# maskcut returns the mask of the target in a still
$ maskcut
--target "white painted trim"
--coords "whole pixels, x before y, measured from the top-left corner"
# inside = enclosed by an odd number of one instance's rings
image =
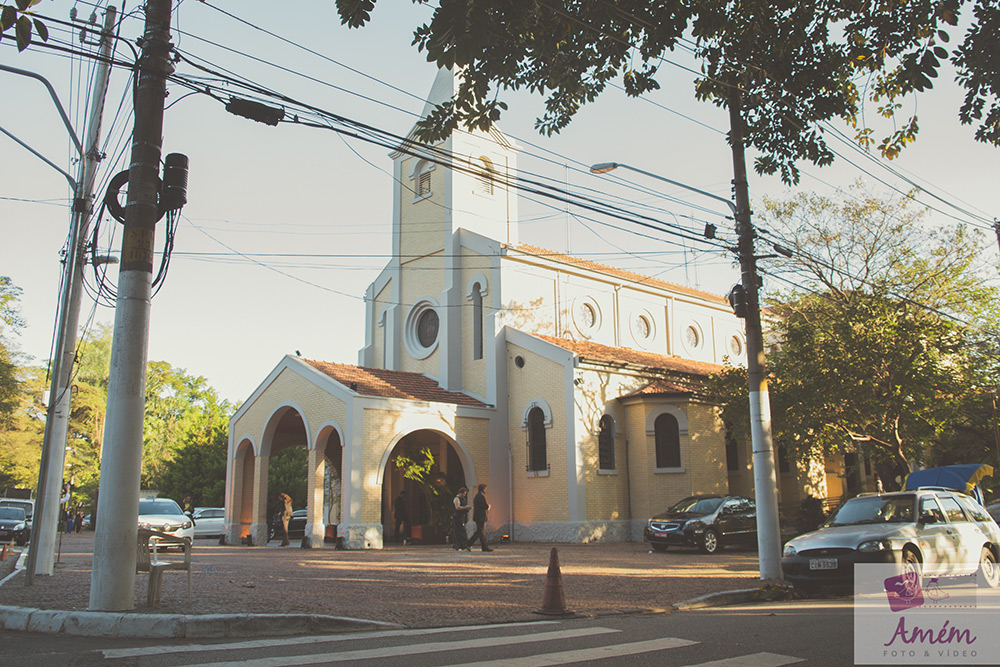
[[[538,407],[542,410],[544,417],[544,426],[548,429],[552,428],[552,412],[551,408],[543,398],[534,398],[527,403],[522,413],[521,430],[528,430],[528,417],[529,413],[533,408]]]
[[[342,450],[345,448],[345,439],[343,427],[338,422],[331,420],[326,420],[318,426],[315,440],[311,441],[309,445],[309,449],[318,449],[318,445],[321,439],[325,438],[325,433],[329,430],[335,431],[338,436]]]
[[[273,407],[274,408],[266,418],[265,423],[261,436],[261,447],[260,456],[265,455],[269,457],[272,455],[271,448],[271,444],[278,423],[288,410],[295,410],[300,416],[302,420],[305,433],[305,438],[306,448],[309,449],[312,438],[309,422],[306,411],[300,405],[293,401],[285,401]]]
[[[455,449],[466,476],[465,485],[468,486],[476,481],[477,477],[470,453],[467,448],[456,436],[453,431],[446,431],[440,428],[441,420],[429,415],[427,416],[432,418],[426,420],[426,424],[414,424],[407,419],[407,430],[396,433],[391,439],[381,455],[375,481],[379,487],[384,483],[384,472],[393,451],[400,441],[408,435],[419,430],[425,430],[434,432],[444,437]]]
[[[671,467],[669,468],[654,468],[654,474],[682,474],[686,472],[686,469],[683,467]]]
[[[647,414],[645,424],[645,432],[647,436],[655,436],[655,422],[658,417],[663,414],[671,414],[678,420],[679,435],[684,436],[688,435],[688,423],[686,413],[681,409],[673,405],[661,405],[652,408]]]
[[[468,282],[466,293],[466,300],[471,301],[473,298],[473,287],[478,283],[480,287],[480,296],[485,297],[489,292],[489,284],[486,277],[483,273],[476,273]],[[484,309],[485,307],[485,300],[484,302]]]

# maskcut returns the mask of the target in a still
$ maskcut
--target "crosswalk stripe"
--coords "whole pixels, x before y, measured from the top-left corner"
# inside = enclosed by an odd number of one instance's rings
[[[503,624],[495,624],[436,628],[388,630],[327,635],[301,636],[207,644],[167,645],[135,648],[105,649],[101,651],[103,658],[108,659],[179,653],[215,651],[225,651],[245,649],[296,646],[313,643],[320,643],[406,636],[418,636],[463,631],[492,630],[530,626],[554,625],[559,621],[529,621]]]
[[[765,652],[752,654],[692,665],[687,667],[779,667],[804,661],[804,659]]]
[[[507,667],[545,667],[553,665],[560,665],[657,651],[698,644],[698,642],[675,638],[663,638],[652,640],[551,653],[515,658],[508,658],[490,661],[466,663],[452,667],[484,667],[496,665],[503,665]]]
[[[363,660],[462,650],[473,650],[480,651],[486,648],[558,640],[622,632],[611,628],[594,627],[502,637],[478,637],[467,640],[434,642],[341,652],[306,655],[285,655],[278,657],[228,662],[216,662],[188,666],[192,667],[281,667],[299,665],[319,664],[355,660]]]

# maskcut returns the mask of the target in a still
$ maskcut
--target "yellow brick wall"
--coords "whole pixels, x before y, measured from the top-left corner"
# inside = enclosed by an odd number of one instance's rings
[[[279,405],[290,402],[300,407],[304,413],[302,417],[310,426],[311,437],[315,438],[322,423],[331,420],[343,425],[346,417],[346,407],[344,403],[295,372],[285,368],[255,402],[232,426],[232,433],[237,438],[251,437],[258,447],[262,446],[261,440],[267,420]]]
[[[404,263],[408,257],[421,256],[442,250],[444,241],[443,231],[446,212],[444,193],[445,168],[437,165],[431,172],[431,196],[415,202],[413,191],[416,186],[415,180],[409,178],[417,158],[410,157],[402,161],[402,183],[395,186],[402,189],[401,198],[401,223],[400,242],[401,253]]]
[[[461,323],[462,359],[462,385],[465,390],[477,396],[486,397],[489,393],[487,387],[487,355],[493,344],[493,332],[487,329],[487,317],[489,313],[493,287],[490,283],[490,259],[463,247],[463,263],[461,288],[462,292],[462,319]],[[467,299],[468,288],[472,280],[480,274],[487,278],[487,293],[483,298],[483,342],[484,350],[483,359],[473,360],[474,310],[472,301]]]
[[[379,326],[382,312],[386,307],[392,305],[392,293],[393,283],[391,278],[375,297],[373,313],[374,321],[369,324],[373,333],[372,339],[374,348],[373,361],[373,365],[377,367],[384,367],[385,355],[385,336],[386,328],[393,326],[392,321],[385,321]]]
[[[680,436],[682,473],[656,473],[655,439],[653,434],[646,434],[646,420],[649,413],[658,409],[663,403],[629,403],[628,409],[629,464],[633,467],[631,475],[633,517],[639,517],[655,515],[686,496],[698,493],[727,493],[728,485],[725,458],[725,443],[723,430],[714,407],[693,403],[679,403],[674,405],[686,414],[689,432]]]
[[[437,302],[440,298],[443,287],[443,258],[439,254],[427,257],[423,257],[406,262],[403,266],[403,277],[401,285],[401,324],[403,328],[401,339],[405,338],[407,319],[413,305],[423,298],[430,298]],[[436,378],[439,374],[439,356],[442,352],[440,346],[425,359],[416,359],[408,353],[405,343],[401,343],[402,347],[400,370],[426,374]],[[438,311],[440,326],[444,326],[445,312]]]
[[[628,480],[626,474],[626,427],[622,420],[625,415],[616,409],[612,404],[620,396],[631,392],[646,382],[631,376],[585,369],[576,369],[574,386],[574,401],[577,424],[576,435],[583,453],[587,505],[585,515],[587,519],[597,521],[629,519]],[[615,420],[615,472],[599,471],[598,437],[601,417],[609,413]]]
[[[363,415],[363,440],[364,444],[361,503],[362,523],[379,523],[382,517],[382,488],[374,482],[380,473],[379,467],[390,444],[414,430],[411,421],[406,413],[399,410],[366,408]],[[443,418],[455,428],[454,435],[464,445],[474,466],[478,481],[488,483],[489,475],[489,420],[485,418],[465,417],[452,417],[446,414]],[[450,406],[443,406],[446,413],[450,410]],[[471,471],[464,471],[469,479]],[[443,441],[448,441],[448,437],[442,435]]]
[[[566,451],[565,372],[562,366],[516,345],[508,344],[509,383],[509,430],[512,450],[513,482],[512,492],[515,522],[566,521],[568,516],[567,474],[575,474],[575,470],[568,473]],[[552,412],[552,427],[546,429],[547,459],[550,471],[549,477],[532,477],[526,472],[527,458],[527,435],[523,425],[525,408],[531,400],[541,398],[547,402]],[[514,363],[514,358],[519,355],[525,359],[524,368],[518,368]]]

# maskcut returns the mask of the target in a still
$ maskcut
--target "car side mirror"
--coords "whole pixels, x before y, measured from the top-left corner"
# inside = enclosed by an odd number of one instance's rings
[[[925,512],[920,515],[919,519],[919,523],[924,524],[930,524],[938,522],[937,516],[931,512]]]

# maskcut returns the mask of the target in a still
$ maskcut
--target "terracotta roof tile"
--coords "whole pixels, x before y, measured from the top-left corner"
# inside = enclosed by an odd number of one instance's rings
[[[570,340],[537,334],[533,334],[537,337],[569,351],[582,358],[615,363],[635,364],[657,370],[696,376],[705,377],[723,370],[724,366],[717,364],[686,359],[678,356],[670,356],[620,347],[614,347],[587,341]]]
[[[364,396],[404,399],[469,406],[486,407],[486,404],[464,393],[445,390],[434,380],[422,374],[416,373],[358,366],[329,362],[304,359],[301,360],[343,385]]]
[[[520,244],[511,247],[524,254],[542,257],[556,261],[572,264],[581,268],[659,288],[702,298],[717,303],[728,304],[726,297],[663,281],[637,273],[616,268],[587,260],[525,244]]]

